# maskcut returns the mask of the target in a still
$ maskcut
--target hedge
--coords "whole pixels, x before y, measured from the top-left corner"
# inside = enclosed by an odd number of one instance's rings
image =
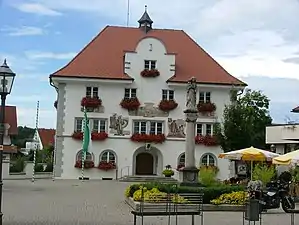
[[[133,197],[134,192],[138,190],[141,186],[145,187],[150,190],[151,189],[155,187],[156,188],[162,192],[171,193],[203,193],[203,203],[206,204],[210,204],[210,201],[219,197],[223,194],[227,193],[231,193],[237,191],[244,191],[246,187],[242,186],[237,186],[223,185],[207,187],[189,187],[176,185],[172,184],[150,183],[145,183],[143,184],[134,184],[130,185],[130,197]]]

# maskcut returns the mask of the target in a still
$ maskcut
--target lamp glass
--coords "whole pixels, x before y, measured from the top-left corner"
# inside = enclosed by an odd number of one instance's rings
[[[12,89],[13,84],[15,76],[15,74],[13,73],[0,73],[0,94],[10,94]]]

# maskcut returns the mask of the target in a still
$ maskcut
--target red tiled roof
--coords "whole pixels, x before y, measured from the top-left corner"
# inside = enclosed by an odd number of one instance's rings
[[[116,79],[133,79],[128,74],[124,74],[124,56],[125,52],[130,52],[134,51],[138,42],[145,37],[153,37],[159,39],[166,47],[168,54],[176,54],[176,70],[174,76],[168,81],[179,82],[185,82],[194,76],[199,83],[224,84],[247,85],[231,75],[224,69],[189,36],[183,30],[152,29],[147,33],[138,28],[107,26],[70,62],[64,67],[52,74],[52,76],[87,78]]]
[[[295,107],[294,110],[293,108],[291,112],[298,113],[299,113],[299,106]]]
[[[51,145],[54,145],[55,133],[55,129],[50,129],[40,128],[42,129],[38,129],[39,136],[41,140],[43,147],[44,148],[45,148]]]
[[[17,119],[16,106],[5,106],[5,123],[6,123],[10,125],[9,131],[8,129],[8,134],[11,135],[17,135],[18,133],[17,123]],[[1,106],[0,108],[1,110]]]

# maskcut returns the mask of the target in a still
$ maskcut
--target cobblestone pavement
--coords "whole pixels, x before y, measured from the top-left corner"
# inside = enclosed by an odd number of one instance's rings
[[[4,225],[87,225],[126,225],[133,224],[129,206],[124,203],[124,190],[128,184],[115,181],[87,181],[83,182],[72,180],[66,181],[58,180],[54,182],[50,180],[38,180],[34,183],[24,181],[4,181],[3,196],[3,201]],[[204,225],[242,225],[242,213],[232,212],[227,213],[212,212],[204,214]],[[290,216],[285,214],[280,211],[273,211],[273,213],[263,216],[263,225],[290,225]],[[144,225],[167,225],[168,220],[164,217],[156,217],[152,218],[145,218]],[[190,218],[184,217],[178,219],[178,225],[186,225],[190,224]],[[299,215],[295,219],[295,224],[299,225]],[[174,219],[171,224],[175,224]]]

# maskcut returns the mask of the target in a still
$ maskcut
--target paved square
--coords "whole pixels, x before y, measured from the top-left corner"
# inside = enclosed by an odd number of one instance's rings
[[[37,180],[34,184],[27,180],[17,181],[4,181],[3,196],[3,201],[4,225],[79,225],[126,225],[133,224],[129,206],[124,203],[124,191],[128,184],[115,181],[88,181],[82,182],[75,180],[57,180],[54,182],[50,180]],[[204,225],[242,225],[242,213],[230,212],[221,213],[217,212],[204,214]],[[273,211],[276,212],[263,216],[263,225],[290,225],[290,216],[281,212]],[[145,225],[167,225],[167,217],[145,218]],[[179,219],[178,225],[186,225],[190,224],[190,218],[184,217]],[[295,224],[299,224],[299,215],[296,216]],[[171,224],[175,224],[174,220]]]

